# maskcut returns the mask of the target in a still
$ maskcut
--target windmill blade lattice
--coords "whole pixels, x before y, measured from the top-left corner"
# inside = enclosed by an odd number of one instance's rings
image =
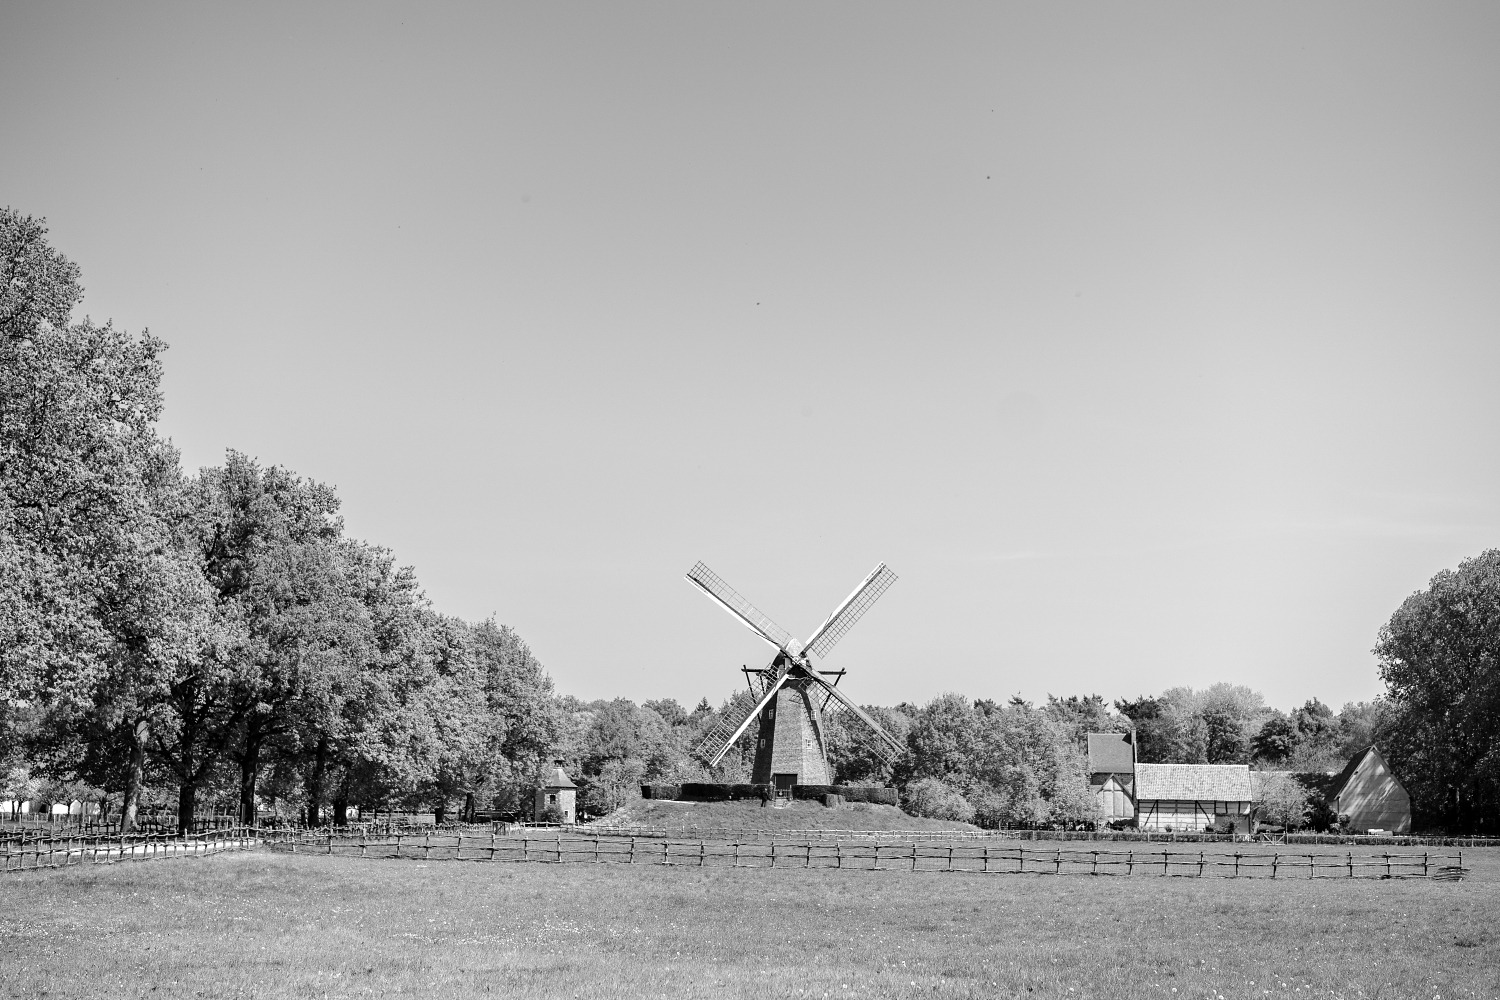
[[[820,677],[816,679],[829,695],[822,706],[823,717],[837,720],[856,742],[876,756],[887,766],[892,765],[906,753],[905,746],[889,734],[877,722],[829,683]]]
[[[761,612],[703,563],[699,560],[687,574],[687,579],[705,592],[744,624],[774,646],[795,654],[801,651],[801,646],[794,637]]]
[[[843,637],[883,593],[898,577],[882,562],[849,596],[829,617],[806,644],[805,651],[821,659]]]

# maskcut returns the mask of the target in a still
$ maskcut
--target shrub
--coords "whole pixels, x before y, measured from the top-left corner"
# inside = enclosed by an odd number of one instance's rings
[[[913,783],[907,787],[907,810],[915,815],[935,819],[965,822],[971,822],[974,816],[974,808],[957,790],[936,778],[928,777]]]
[[[679,798],[686,801],[728,801],[731,797],[731,785],[720,783],[687,782],[680,786]]]

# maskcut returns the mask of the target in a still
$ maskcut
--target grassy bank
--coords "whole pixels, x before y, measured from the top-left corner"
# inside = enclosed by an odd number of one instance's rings
[[[630,804],[599,821],[602,826],[642,826],[692,834],[702,831],[743,830],[749,832],[773,832],[783,830],[930,831],[947,829],[977,831],[973,825],[912,816],[893,806],[859,803],[838,809],[830,809],[815,801],[795,801],[783,808],[762,807],[758,801],[716,802],[685,802],[670,800],[633,800]]]
[[[1254,881],[710,869],[577,865],[432,863],[257,853],[15,875],[6,879],[6,933],[0,937],[0,993],[8,997],[313,997],[522,995],[540,997],[1261,997],[1496,997],[1500,987],[1500,854],[1465,852],[1473,877],[1463,883]]]

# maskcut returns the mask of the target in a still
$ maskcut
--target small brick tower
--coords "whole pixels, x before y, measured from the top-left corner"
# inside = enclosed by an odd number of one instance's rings
[[[535,792],[533,819],[540,821],[548,809],[555,808],[561,817],[561,823],[570,825],[576,823],[576,793],[577,787],[566,774],[561,759],[556,759],[553,767],[547,772]]]

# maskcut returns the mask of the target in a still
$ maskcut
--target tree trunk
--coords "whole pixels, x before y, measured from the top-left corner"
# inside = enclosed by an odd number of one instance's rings
[[[314,757],[313,767],[307,780],[307,826],[312,827],[321,826],[322,815],[321,808],[323,798],[328,752],[327,736],[319,738]]]
[[[333,801],[333,821],[334,825],[341,827],[347,826],[348,800],[343,794],[338,794]]]
[[[190,778],[182,780],[179,789],[178,816],[177,830],[179,836],[186,836],[192,833],[192,825],[195,806],[196,790],[196,781]]]
[[[141,718],[131,728],[131,747],[122,807],[121,830],[122,834],[132,832],[136,829],[140,798],[143,785],[145,748],[149,735],[149,723]]]
[[[260,734],[257,728],[252,724],[246,727],[246,741],[241,761],[239,818],[241,823],[247,826],[252,826],[257,822],[255,792],[259,763]]]
[[[462,816],[463,821],[467,823],[473,823],[476,811],[475,793],[472,790],[466,793]]]

